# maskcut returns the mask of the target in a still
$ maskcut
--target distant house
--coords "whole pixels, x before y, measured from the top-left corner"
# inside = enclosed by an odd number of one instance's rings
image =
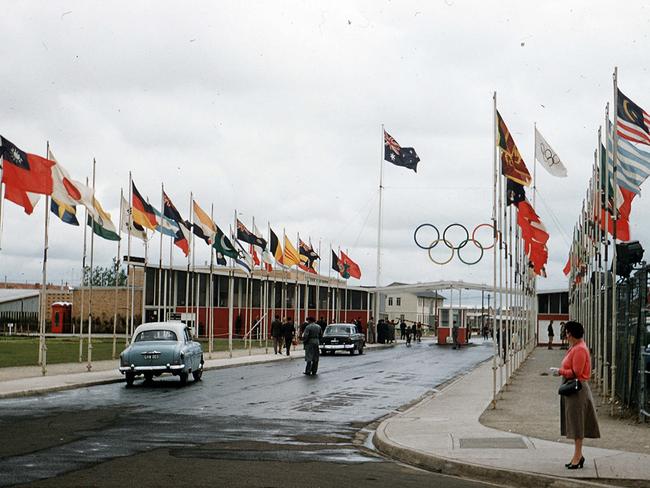
[[[438,310],[443,304],[445,298],[435,291],[413,291],[397,290],[393,292],[388,290],[380,296],[383,302],[380,306],[380,318],[399,321],[404,320],[408,322],[420,322],[430,326],[434,326],[438,315]],[[395,282],[387,286],[407,285],[404,283]]]
[[[20,332],[35,331],[38,325],[39,299],[39,290],[29,289],[0,289],[0,332],[4,333],[8,333],[10,323],[13,333]]]

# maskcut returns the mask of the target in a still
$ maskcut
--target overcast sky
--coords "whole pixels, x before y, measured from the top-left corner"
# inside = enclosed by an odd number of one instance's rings
[[[570,237],[586,190],[605,103],[612,100],[612,71],[618,65],[620,89],[641,106],[650,109],[650,74],[647,68],[650,15],[644,1],[612,2],[576,1],[441,1],[217,2],[103,2],[87,1],[12,2],[9,15],[1,16],[3,81],[0,87],[1,134],[26,151],[44,155],[48,139],[58,160],[79,181],[90,175],[93,157],[97,160],[97,196],[117,224],[120,186],[127,191],[129,169],[140,191],[159,207],[161,182],[184,217],[189,215],[190,191],[207,212],[214,202],[216,223],[227,230],[236,208],[245,223],[273,229],[320,244],[324,273],[329,267],[329,245],[346,250],[362,266],[362,284],[375,284],[379,172],[382,148],[381,125],[403,146],[414,146],[421,159],[418,172],[384,164],[383,283],[459,279],[491,283],[492,258],[469,268],[455,260],[443,267],[433,265],[413,241],[413,230],[425,221],[442,228],[455,221],[471,227],[490,221],[492,211],[493,91],[498,92],[498,106],[532,174],[534,122],[568,167],[569,178],[554,178],[538,166],[538,212],[550,232],[548,278],[540,280],[540,289],[566,287],[562,268],[567,259]],[[43,238],[43,201],[31,217],[10,202],[5,202],[0,277],[12,281],[40,281]],[[83,228],[66,225],[54,217],[50,224],[49,281],[77,283],[80,278]],[[644,224],[650,208],[647,198],[637,198],[632,206],[631,237],[647,244],[650,231]],[[95,239],[95,263],[108,266],[117,249],[114,243]],[[197,248],[198,263],[210,259],[206,245]],[[150,254],[157,261],[158,236]],[[183,254],[175,249],[174,260],[179,263]],[[142,255],[142,246],[134,244],[134,253]]]

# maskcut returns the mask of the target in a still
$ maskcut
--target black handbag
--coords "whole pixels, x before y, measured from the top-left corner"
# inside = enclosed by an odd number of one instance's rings
[[[582,389],[582,385],[579,379],[577,377],[572,379],[568,380],[561,385],[558,390],[558,394],[564,396],[570,396],[575,394]],[[575,371],[574,374],[575,377]]]

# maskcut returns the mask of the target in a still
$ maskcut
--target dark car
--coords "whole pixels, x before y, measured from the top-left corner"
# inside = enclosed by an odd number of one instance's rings
[[[363,334],[358,333],[355,324],[331,324],[326,327],[322,338],[320,347],[322,354],[326,354],[330,352],[333,354],[337,351],[348,351],[352,356],[356,350],[359,354],[363,354],[365,343],[365,338]]]

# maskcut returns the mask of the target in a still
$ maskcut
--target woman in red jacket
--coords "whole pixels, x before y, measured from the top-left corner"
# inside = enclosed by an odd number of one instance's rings
[[[591,373],[591,362],[589,350],[583,339],[584,331],[582,324],[574,321],[568,321],[565,326],[566,337],[570,346],[562,362],[561,367],[556,370],[566,381],[577,377],[582,384],[582,389],[573,395],[560,397],[561,413],[560,421],[561,435],[574,440],[574,453],[570,462],[565,465],[568,469],[582,469],[585,461],[582,452],[583,438],[600,438],[598,422],[592,394],[588,383]]]

